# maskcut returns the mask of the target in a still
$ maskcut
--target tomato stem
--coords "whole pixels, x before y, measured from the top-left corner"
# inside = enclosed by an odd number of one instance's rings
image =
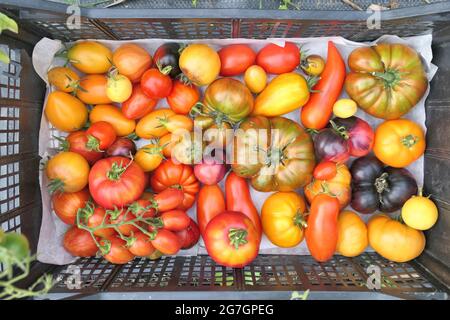
[[[380,177],[376,178],[375,182],[374,184],[377,191],[377,193],[381,194],[382,193],[389,190],[389,184],[387,180],[388,174],[389,173],[384,172]]]
[[[234,246],[236,250],[238,250],[240,245],[244,245],[248,242],[246,238],[247,238],[248,231],[244,229],[230,228],[229,230],[228,237],[230,241],[230,244]]]
[[[332,126],[332,127],[343,139],[348,140],[349,138],[349,134],[347,130],[344,126],[339,126],[332,120],[329,121]]]
[[[415,145],[419,141],[419,137],[415,136],[411,134],[409,134],[401,139],[402,144],[406,147],[409,148],[410,148]]]
[[[299,209],[294,217],[294,225],[295,225],[300,228],[303,229],[307,227],[307,223],[302,212]]]
[[[60,179],[55,179],[51,180],[47,187],[48,187],[49,193],[52,194],[59,192],[63,192],[65,183]]]
[[[397,71],[393,70],[388,70],[384,72],[372,72],[371,74],[376,77],[381,79],[384,80],[385,86],[387,87],[391,87],[395,86],[400,79],[400,78]]]
[[[88,140],[86,143],[86,147],[89,151],[93,151],[100,152],[103,150],[100,150],[99,145],[100,147],[100,143],[98,139],[91,135],[89,135],[87,136]]]

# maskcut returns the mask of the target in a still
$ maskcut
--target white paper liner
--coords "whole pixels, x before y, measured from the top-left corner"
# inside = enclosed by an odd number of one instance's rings
[[[327,57],[327,41],[333,41],[346,62],[349,54],[357,47],[373,45],[378,42],[397,43],[403,43],[413,48],[421,54],[427,73],[428,80],[431,81],[437,70],[437,66],[431,63],[432,57],[431,47],[432,35],[427,35],[404,38],[390,35],[385,35],[373,42],[360,43],[350,41],[340,37],[302,38],[257,40],[247,39],[177,40],[155,39],[148,39],[128,41],[95,40],[108,46],[113,50],[125,43],[135,43],[140,45],[152,54],[164,42],[205,43],[210,45],[216,49],[229,44],[242,43],[249,44],[256,52],[268,43],[273,42],[283,46],[285,41],[293,42],[308,50],[308,54],[317,54],[325,58]],[[72,263],[76,258],[67,253],[62,246],[63,237],[68,226],[59,220],[52,210],[51,205],[51,200],[46,187],[48,183],[45,173],[41,172],[40,180],[43,214],[37,253],[37,257],[40,262],[60,265]],[[33,53],[33,64],[36,71],[47,84],[47,72],[51,67],[63,65],[64,61],[59,58],[52,58],[64,46],[60,41],[43,38],[35,47]],[[52,136],[67,136],[51,127],[43,114],[39,135],[39,155],[44,159],[55,154],[57,144]],[[276,247],[264,235],[260,247],[260,254],[293,254],[304,255],[309,254],[305,241],[296,247],[287,249]],[[425,123],[425,100],[428,94],[429,88],[423,98],[404,118],[412,119],[426,130]],[[423,185],[423,156],[406,168],[414,175],[419,186]],[[265,200],[270,194],[256,191],[251,188],[251,194],[256,206],[260,210]],[[375,118],[358,109],[357,116],[365,120],[375,129],[383,120]],[[188,255],[205,254],[206,251],[201,240],[199,244],[188,250],[183,250],[177,255]],[[299,109],[283,116],[299,122]],[[158,102],[157,108],[167,107],[167,102],[163,99]],[[195,205],[188,212],[191,217],[195,219],[196,215]],[[138,146],[144,145],[147,141],[143,140],[137,142]],[[361,215],[366,222],[371,215]],[[340,98],[348,97],[344,89]],[[47,86],[47,94],[51,89]],[[371,247],[366,250],[371,251]]]

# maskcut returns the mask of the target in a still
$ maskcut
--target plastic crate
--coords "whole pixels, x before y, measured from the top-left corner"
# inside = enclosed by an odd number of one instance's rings
[[[384,34],[406,36],[433,33],[434,63],[440,67],[431,85],[431,91],[426,103],[428,132],[425,159],[425,192],[431,193],[440,211],[440,218],[437,225],[427,233],[427,249],[418,259],[409,263],[398,264],[387,261],[375,253],[366,253],[356,258],[335,257],[327,263],[319,263],[306,256],[261,255],[250,265],[242,269],[235,269],[218,266],[207,256],[185,257],[165,257],[156,261],[137,259],[123,266],[114,266],[99,258],[80,259],[71,266],[79,272],[79,283],[73,284],[73,269],[36,263],[30,275],[30,282],[45,272],[53,273],[58,282],[48,298],[76,297],[83,298],[221,298],[254,298],[289,299],[291,292],[311,289],[311,298],[386,298],[390,297],[444,299],[448,297],[450,282],[450,259],[448,231],[450,224],[450,128],[450,92],[445,88],[450,79],[450,3],[446,1],[432,1],[431,5],[420,1],[397,1],[399,8],[381,12],[381,29],[367,29],[366,21],[370,13],[350,9],[340,1],[331,1],[318,7],[316,1],[292,1],[301,4],[300,10],[277,10],[279,2],[261,1],[265,9],[260,9],[259,0],[215,2],[198,0],[198,9],[185,4],[192,1],[128,1],[112,9],[82,8],[82,30],[71,30],[66,27],[66,6],[46,1],[32,0],[15,1],[0,0],[0,10],[15,18],[20,24],[20,33],[16,35],[5,32],[0,39],[0,47],[8,50],[13,64],[0,67],[0,114],[0,226],[7,231],[20,231],[27,235],[35,252],[40,229],[41,207],[38,178],[39,163],[37,134],[39,127],[45,90],[45,85],[33,71],[31,60],[33,45],[43,36],[69,41],[88,38],[102,39],[172,38],[177,39],[342,36],[355,41],[372,40]],[[370,264],[379,266],[383,276],[382,289],[370,291],[365,284],[368,277],[367,268]],[[353,1],[365,9],[370,1]],[[72,290],[66,283],[72,283]],[[388,1],[379,1],[386,5]]]

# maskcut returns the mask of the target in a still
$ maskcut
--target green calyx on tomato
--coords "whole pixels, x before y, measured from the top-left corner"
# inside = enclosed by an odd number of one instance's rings
[[[415,136],[410,134],[402,138],[401,142],[405,147],[409,148],[413,146],[419,141],[419,137]]]
[[[303,229],[307,227],[307,222],[305,219],[305,214],[298,210],[293,219],[294,221],[294,225],[300,228],[304,228]]]
[[[384,81],[385,87],[389,88],[393,87],[398,84],[398,83],[401,79],[401,78],[399,74],[400,73],[395,70],[387,70],[384,72],[372,72],[371,74],[376,77]]]
[[[91,135],[88,135],[88,140],[86,143],[86,148],[91,151],[95,151],[99,152],[101,151],[99,147],[100,145],[100,143],[98,139]]]
[[[118,181],[123,173],[125,172],[131,162],[131,160],[127,166],[123,166],[123,163],[117,164],[119,163],[115,162],[111,165],[111,169],[108,171],[106,175],[108,179],[115,181]]]
[[[246,238],[248,234],[247,230],[243,229],[234,228],[230,228],[228,233],[228,237],[230,241],[230,244],[234,246],[237,251],[239,248],[239,246],[244,245],[248,242]]]
[[[344,126],[339,126],[332,120],[330,120],[330,125],[331,123],[332,127],[335,131],[337,133],[345,140],[348,140],[350,136],[347,130]]]
[[[64,182],[60,179],[54,179],[50,181],[50,182],[47,186],[50,194],[52,195],[59,192],[63,192],[64,190]]]

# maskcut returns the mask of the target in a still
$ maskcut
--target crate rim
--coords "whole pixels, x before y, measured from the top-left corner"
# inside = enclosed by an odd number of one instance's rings
[[[195,8],[185,9],[136,9],[120,8],[116,9],[112,8],[85,8],[81,7],[81,17],[92,19],[152,19],[156,18],[161,19],[255,19],[278,20],[303,20],[346,21],[365,21],[373,12],[350,10],[284,10],[262,9],[199,9]],[[418,6],[386,10],[380,11],[380,19],[384,21],[403,19],[433,15],[445,14],[450,11],[450,1],[446,1]],[[68,5],[60,3],[51,2],[42,0],[0,0],[0,6],[14,8],[22,10],[33,10],[61,15],[66,13]],[[36,18],[36,13],[33,13],[33,18]]]

